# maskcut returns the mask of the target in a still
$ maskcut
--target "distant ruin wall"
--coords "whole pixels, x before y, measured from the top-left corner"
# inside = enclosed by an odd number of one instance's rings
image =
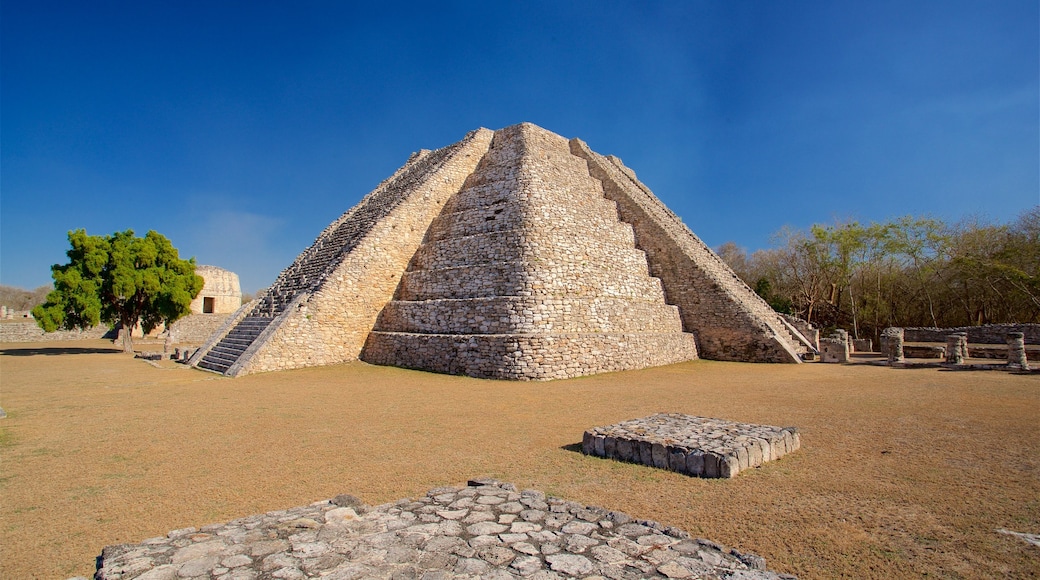
[[[963,332],[967,333],[969,343],[980,344],[1006,344],[1008,332],[1023,332],[1025,344],[1040,345],[1040,324],[992,324],[990,325],[946,328],[922,327],[904,328],[904,342],[928,342],[945,343],[948,335]]]
[[[678,305],[685,331],[695,333],[700,357],[718,360],[798,363],[800,359],[776,313],[742,281],[668,209],[637,181],[633,173],[614,158],[603,157],[593,152],[580,139],[571,139],[571,151],[587,161],[590,174],[602,182],[606,197],[616,202],[621,219],[634,228],[637,246],[646,252],[652,275],[662,280],[668,303]]]
[[[493,133],[485,129],[470,133],[457,149],[446,152],[447,158],[429,155],[419,160],[407,179],[388,184],[386,193],[370,200],[393,208],[387,213],[372,211],[371,219],[360,225],[364,233],[309,297],[284,314],[276,330],[242,366],[245,373],[334,364],[356,360],[380,311],[391,298],[409,261],[430,224],[450,196],[459,190],[489,146]]]
[[[34,319],[27,321],[14,321],[0,323],[0,342],[33,342],[102,339],[111,330],[105,325],[101,325],[85,331],[76,330],[68,331],[61,330],[49,333],[45,333],[36,323]]]

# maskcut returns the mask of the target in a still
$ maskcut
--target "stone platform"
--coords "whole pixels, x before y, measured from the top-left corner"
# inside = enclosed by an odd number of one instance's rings
[[[98,561],[97,580],[208,578],[226,580],[329,578],[334,579],[386,578],[445,579],[668,578],[691,578],[748,580],[777,580],[794,578],[768,571],[761,557],[730,550],[708,540],[692,539],[683,531],[651,521],[634,519],[621,513],[555,498],[534,490],[519,491],[512,484],[477,479],[464,488],[446,487],[430,490],[425,497],[368,508],[351,495],[211,526],[182,529],[141,543],[105,547]]]
[[[730,478],[742,471],[779,458],[798,449],[801,443],[797,428],[748,424],[673,413],[654,415],[622,422],[614,425],[592,428],[584,433],[582,447],[584,453],[601,457],[642,464],[699,477],[714,478]]]

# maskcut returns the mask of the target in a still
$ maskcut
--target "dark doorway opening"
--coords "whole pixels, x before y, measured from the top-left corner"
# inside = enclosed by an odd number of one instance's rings
[[[204,297],[203,304],[203,313],[214,313],[214,297]]]

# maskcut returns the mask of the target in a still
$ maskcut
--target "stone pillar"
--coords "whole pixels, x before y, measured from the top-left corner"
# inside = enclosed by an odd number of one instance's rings
[[[962,359],[969,359],[968,348],[968,336],[967,332],[959,332],[958,335],[962,337],[960,343]]]
[[[949,364],[963,364],[964,360],[964,353],[966,349],[966,335],[958,334],[951,334],[946,336],[946,351],[945,362]]]
[[[1014,369],[1028,370],[1029,367],[1025,349],[1024,336],[1023,332],[1010,332],[1007,336],[1007,364],[1009,368]]]
[[[883,330],[882,339],[884,343],[884,351],[887,356],[889,364],[899,363],[904,361],[903,345],[904,333],[903,328],[897,327],[890,327]]]

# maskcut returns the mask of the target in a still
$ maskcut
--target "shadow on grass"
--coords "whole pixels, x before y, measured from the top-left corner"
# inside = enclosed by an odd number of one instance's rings
[[[581,454],[582,452],[582,443],[578,442],[580,443],[576,443],[565,445],[560,447],[560,449]]]
[[[47,356],[77,354],[122,354],[122,350],[118,348],[73,347],[44,347],[40,348],[12,348],[0,349],[0,356]]]

